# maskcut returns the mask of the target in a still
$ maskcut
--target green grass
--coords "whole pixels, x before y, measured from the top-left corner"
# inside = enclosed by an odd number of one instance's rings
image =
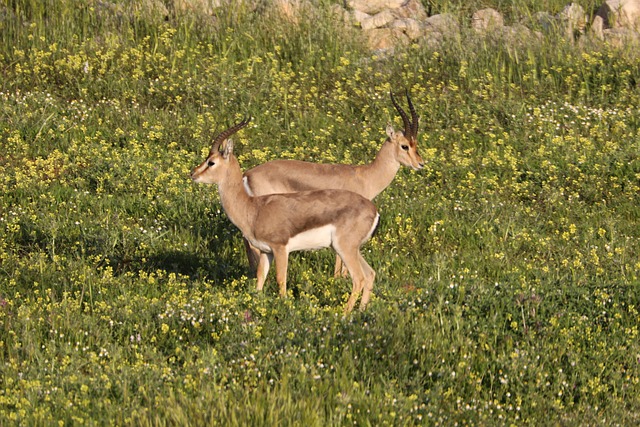
[[[15,0],[0,8],[0,425],[519,425],[635,425],[640,419],[640,209],[640,91],[640,59],[635,53],[600,45],[586,47],[551,38],[517,47],[467,34],[435,50],[415,45],[386,58],[367,52],[352,30],[336,27],[328,9],[296,25],[247,9],[219,11],[211,19],[182,14],[165,17],[93,7],[88,2]],[[329,250],[290,256],[289,298],[279,299],[273,277],[260,295],[248,275],[241,237],[222,212],[215,187],[192,185],[187,173],[204,158],[213,134],[249,113],[255,120],[236,137],[237,152],[244,169],[274,158],[357,163],[370,162],[383,140],[386,123],[401,127],[387,93],[409,88],[421,118],[418,144],[427,166],[418,173],[403,169],[376,201],[382,216],[379,232],[362,252],[377,273],[373,299],[365,312],[341,317],[351,281],[331,278],[334,256]],[[514,21],[543,9],[557,14],[565,2],[488,2]],[[463,22],[472,12],[464,2],[429,2],[433,12],[454,12]],[[590,12],[595,3],[580,3]]]

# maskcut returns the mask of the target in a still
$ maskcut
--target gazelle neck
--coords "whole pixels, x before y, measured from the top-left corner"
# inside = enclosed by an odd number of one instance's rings
[[[385,141],[376,156],[372,163],[365,165],[359,167],[365,185],[368,189],[367,194],[363,195],[371,200],[391,184],[401,165],[394,154],[394,147],[389,141]]]
[[[256,210],[253,200],[245,191],[242,180],[242,172],[239,164],[235,156],[231,156],[226,174],[225,179],[218,183],[218,187],[221,203],[225,212],[233,224],[237,226],[245,235],[249,229]]]

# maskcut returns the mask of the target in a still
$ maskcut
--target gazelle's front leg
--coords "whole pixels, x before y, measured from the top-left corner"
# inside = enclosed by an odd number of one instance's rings
[[[363,266],[360,262],[361,257],[357,249],[350,248],[350,250],[342,252],[343,253],[338,252],[343,262],[346,266],[352,278],[352,291],[346,305],[344,310],[345,314],[350,313],[353,309],[359,296],[365,285],[365,273],[363,270]]]
[[[257,281],[257,290],[262,291],[264,284],[266,280],[271,263],[273,259],[273,253],[268,253],[260,252],[259,255],[258,263],[256,271]]]
[[[272,248],[276,266],[276,280],[279,287],[279,292],[280,296],[285,297],[286,295],[286,285],[288,262],[288,253],[284,245],[276,248]]]

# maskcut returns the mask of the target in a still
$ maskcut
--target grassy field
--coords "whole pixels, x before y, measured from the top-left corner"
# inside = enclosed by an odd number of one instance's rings
[[[354,30],[336,27],[330,13],[318,12],[294,25],[240,5],[212,16],[157,16],[106,2],[11,0],[0,7],[0,425],[400,425],[635,425],[640,423],[640,56],[634,51],[547,38],[520,46],[467,34],[436,49],[415,44],[386,57],[365,51]],[[223,214],[215,187],[191,184],[188,171],[204,159],[213,135],[248,113],[255,119],[234,138],[243,169],[280,157],[323,162],[365,163],[372,160],[385,137],[386,123],[402,127],[387,94],[410,89],[420,117],[419,146],[427,166],[418,173],[402,168],[393,183],[375,201],[381,213],[381,228],[362,253],[377,273],[374,295],[366,311],[341,316],[351,285],[349,279],[332,279],[334,255],[330,250],[291,255],[288,298],[278,298],[273,276],[261,295],[248,273],[240,234]],[[564,1],[495,2],[511,21],[539,10],[560,11]],[[428,2],[432,13],[449,11],[468,21],[469,7],[451,0]],[[591,12],[596,2],[578,2]]]

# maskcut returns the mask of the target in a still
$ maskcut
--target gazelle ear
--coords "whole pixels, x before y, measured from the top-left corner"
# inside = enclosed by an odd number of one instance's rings
[[[390,124],[388,124],[386,129],[386,133],[389,138],[393,138],[394,134],[395,136],[395,131],[392,125]]]
[[[222,156],[224,159],[228,159],[228,158],[233,152],[233,140],[231,139],[226,139],[221,150]]]

